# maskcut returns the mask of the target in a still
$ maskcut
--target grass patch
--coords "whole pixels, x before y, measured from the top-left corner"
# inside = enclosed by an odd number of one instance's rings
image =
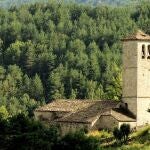
[[[132,139],[142,137],[146,135],[150,132],[150,126],[146,126],[142,128],[135,132],[130,136]]]
[[[118,143],[105,147],[100,147],[100,150],[150,150],[150,126],[146,126],[142,128],[135,132],[130,135],[130,140],[125,144],[123,145],[119,144],[121,145],[117,144]],[[102,142],[101,145],[103,144]]]
[[[96,130],[95,131],[91,131],[86,135],[89,136],[95,137],[100,139],[103,138],[101,139],[108,138],[109,138],[113,136],[112,133],[105,130],[100,131]]]

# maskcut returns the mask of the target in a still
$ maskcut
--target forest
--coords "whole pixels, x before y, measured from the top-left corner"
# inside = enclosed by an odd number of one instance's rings
[[[138,5],[142,2],[147,2],[150,0],[55,0],[58,2],[70,3],[85,4],[96,6],[99,5],[106,5],[117,6],[134,5]],[[21,6],[23,4],[33,4],[37,2],[41,3],[45,3],[49,1],[53,1],[51,0],[0,0],[0,7],[6,8],[10,8],[12,6]]]
[[[50,2],[46,4],[39,4],[23,5],[19,7],[12,7],[9,9],[0,9],[0,113],[5,114],[5,116],[13,116],[19,113],[23,113],[26,115],[32,116],[35,108],[54,99],[103,99],[121,101],[122,87],[122,62],[121,58],[122,52],[122,44],[121,39],[139,28],[148,33],[150,33],[150,3],[143,3],[142,5],[130,8],[126,7],[119,7],[101,6],[93,7],[88,5],[68,4],[54,2]]]

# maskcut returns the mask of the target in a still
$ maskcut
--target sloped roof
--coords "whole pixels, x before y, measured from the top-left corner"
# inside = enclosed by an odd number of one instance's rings
[[[35,111],[46,112],[52,111],[52,112],[56,111],[55,112],[57,111],[66,112],[71,112],[79,110],[90,106],[97,102],[98,101],[88,100],[65,100],[59,99],[61,100],[57,100],[53,101],[50,103],[41,107],[36,109]]]
[[[96,101],[91,105],[90,105],[87,107],[76,112],[72,113],[69,113],[71,114],[57,120],[55,121],[60,122],[67,122],[74,123],[72,122],[77,123],[91,123],[98,117],[103,113],[112,109],[113,108],[115,108],[118,103],[118,102],[111,101],[107,100],[103,101]]]
[[[106,116],[110,115],[116,119],[117,120],[123,122],[132,122],[136,121],[136,118],[128,111],[124,111],[123,109],[117,108],[117,106],[119,102],[117,102],[109,100],[56,100],[52,102],[35,110],[35,111],[46,112],[55,112],[59,111],[64,112],[69,112],[62,118],[60,118],[53,121],[57,122],[74,123],[87,123],[91,124],[101,116]]]
[[[125,38],[121,40],[124,41],[136,40],[143,41],[150,41],[150,35],[147,34],[140,30],[136,31],[135,33],[131,34]]]
[[[110,115],[116,119],[117,120],[121,122],[135,122],[136,120],[135,116],[130,112],[128,110],[124,110],[119,108],[114,108],[108,111],[103,113],[102,115],[105,116]]]

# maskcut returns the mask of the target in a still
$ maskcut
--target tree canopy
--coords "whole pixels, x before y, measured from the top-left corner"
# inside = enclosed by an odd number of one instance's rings
[[[121,98],[122,79],[121,75],[122,71],[122,63],[121,59],[122,51],[122,45],[120,39],[139,28],[143,29],[146,33],[150,33],[150,21],[149,16],[150,4],[144,3],[139,6],[127,8],[125,7],[117,8],[102,6],[92,7],[88,5],[67,4],[54,2],[50,2],[46,4],[42,4],[38,3],[29,5],[24,5],[20,7],[12,7],[8,10],[4,9],[0,9],[0,107],[5,113],[4,109],[5,107],[9,115],[14,115],[20,112],[22,112],[28,115],[32,115],[32,110],[39,105],[43,103],[48,102],[54,99],[62,98],[79,99],[97,99],[120,100]]]

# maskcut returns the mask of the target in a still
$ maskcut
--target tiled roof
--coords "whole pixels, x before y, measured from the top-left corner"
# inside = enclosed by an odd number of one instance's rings
[[[50,103],[41,107],[36,109],[35,111],[41,111],[39,112],[45,111],[43,112],[52,111],[56,111],[67,112],[71,112],[79,110],[90,106],[95,103],[96,103],[96,101],[90,100],[64,100],[60,99],[62,100],[57,100],[53,101]]]
[[[110,110],[103,113],[102,115],[105,116],[111,115],[113,117],[117,120],[121,122],[135,122],[136,120],[135,116],[130,112],[128,110],[124,110],[119,108],[114,108]]]
[[[44,106],[37,109],[36,110],[36,111],[49,112],[54,112],[58,111],[65,112],[69,112],[64,117],[53,121],[59,122],[80,123],[91,123],[96,120],[101,116],[105,116],[110,115],[116,119],[117,120],[123,122],[132,122],[136,121],[135,117],[129,112],[119,108],[116,108],[118,104],[119,103],[114,101],[108,100],[56,100]]]
[[[138,31],[130,35],[123,39],[121,40],[126,41],[135,40],[146,41],[150,41],[150,35],[147,34],[140,30],[138,30]]]
[[[118,103],[118,102],[111,101],[107,100],[103,101],[96,101],[91,105],[90,105],[87,107],[76,112],[72,113],[69,113],[71,114],[57,120],[55,121],[60,122],[67,122],[74,123],[72,122],[77,123],[91,123],[98,117],[103,113],[107,111],[113,109],[111,108],[115,108]]]

